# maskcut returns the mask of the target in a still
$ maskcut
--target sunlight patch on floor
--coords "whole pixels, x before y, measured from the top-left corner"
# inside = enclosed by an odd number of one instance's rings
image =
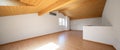
[[[60,47],[59,46],[52,42],[50,43],[49,43],[40,47],[35,49],[36,50],[56,50]]]

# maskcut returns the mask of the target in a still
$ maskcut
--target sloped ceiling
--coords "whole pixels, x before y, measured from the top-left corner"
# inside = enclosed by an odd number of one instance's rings
[[[0,16],[2,16],[14,15],[23,14],[34,13],[38,12],[38,15],[43,15],[41,14],[47,13],[52,11],[57,10],[65,15],[70,17],[72,19],[77,19],[88,18],[101,17],[104,7],[106,0],[12,0],[18,3],[19,1],[19,5],[17,6],[0,6]]]
[[[79,19],[88,18],[101,17],[102,15],[102,14],[106,0],[76,0],[76,1],[70,4],[65,6],[66,7],[62,7],[62,8],[58,10],[61,12],[65,15],[70,17],[72,19]]]
[[[55,10],[67,4],[72,2],[73,1],[75,0],[15,0],[22,3],[26,5],[12,6],[0,6],[0,16],[4,16],[13,15],[24,14],[33,13],[37,13],[38,11],[39,15],[41,15],[48,12]]]

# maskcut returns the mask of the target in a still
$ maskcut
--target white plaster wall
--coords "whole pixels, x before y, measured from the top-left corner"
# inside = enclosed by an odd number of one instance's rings
[[[83,30],[83,26],[91,25],[95,26],[99,26],[102,25],[102,18],[100,17],[96,18],[94,18],[82,19],[72,20],[71,23],[71,30]]]
[[[0,44],[3,44],[16,41],[25,39],[34,37],[44,35],[50,33],[62,31],[66,29],[65,27],[60,26],[58,21],[60,21],[57,19],[62,18],[64,18],[62,16],[58,15],[59,16],[54,16],[47,14],[40,16],[39,17],[37,13],[33,13],[35,14],[28,14],[20,15],[8,16],[0,17]]]
[[[113,34],[112,36],[113,30],[111,26],[84,26],[83,29],[83,39],[93,41],[107,44],[112,45],[112,44],[114,40],[114,38],[112,38]]]
[[[114,40],[115,42],[113,43],[114,46],[117,50],[120,50],[120,22],[119,22],[120,21],[120,0],[107,0],[107,2],[106,2],[106,6],[105,6],[104,12],[103,12],[103,19],[105,20],[103,22],[106,21],[106,19],[107,19],[108,22],[112,25],[114,32],[112,37],[116,39]],[[107,18],[105,19],[105,18]],[[109,24],[108,24],[109,25]]]
[[[0,0],[0,5],[3,6],[13,6],[24,5],[24,4],[19,2],[16,0]]]

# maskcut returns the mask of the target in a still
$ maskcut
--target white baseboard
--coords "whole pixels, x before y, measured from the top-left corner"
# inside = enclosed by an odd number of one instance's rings
[[[120,40],[118,40],[116,39],[113,44],[113,47],[117,48],[116,49],[116,50],[120,50]]]

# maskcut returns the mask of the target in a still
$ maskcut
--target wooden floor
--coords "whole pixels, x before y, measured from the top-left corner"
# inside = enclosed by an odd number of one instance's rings
[[[48,50],[46,49],[51,50],[53,50],[49,47],[52,47],[52,46],[58,48],[54,50],[116,50],[111,46],[98,43],[96,43],[88,41],[82,39],[82,31],[66,31],[64,32],[56,33],[43,36],[38,37],[25,40],[12,43],[3,45],[0,46],[0,50]],[[48,46],[46,45],[51,44],[48,48]],[[47,47],[44,47],[45,46]],[[41,48],[43,49],[40,49]]]

